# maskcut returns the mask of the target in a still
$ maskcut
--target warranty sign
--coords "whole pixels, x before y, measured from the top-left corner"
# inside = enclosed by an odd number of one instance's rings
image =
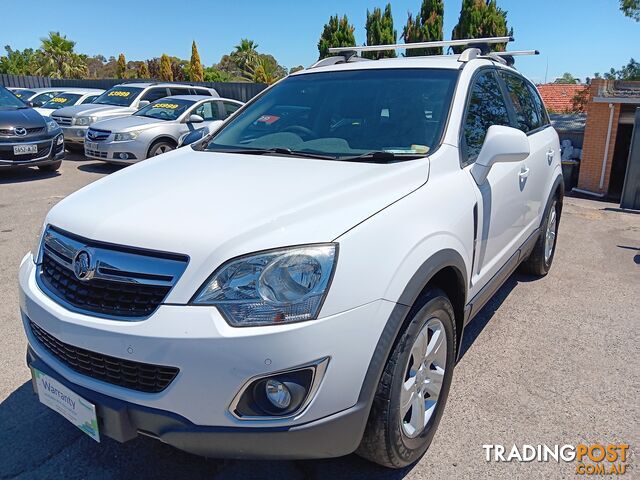
[[[32,367],[32,372],[33,380],[37,390],[40,402],[57,412],[84,432],[96,441],[100,442],[95,406],[56,380]]]

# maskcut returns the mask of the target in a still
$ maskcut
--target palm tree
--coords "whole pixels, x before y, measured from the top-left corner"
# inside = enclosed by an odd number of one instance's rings
[[[78,54],[74,52],[75,42],[69,40],[58,32],[50,32],[48,37],[41,39],[42,44],[38,53],[38,67],[35,74],[57,78],[80,78],[85,77],[88,73],[86,62],[86,57]]]
[[[231,55],[232,58],[238,67],[243,73],[248,74],[255,68],[258,57],[257,48],[258,48],[258,44],[251,40],[243,38],[240,43],[233,48],[235,49]]]

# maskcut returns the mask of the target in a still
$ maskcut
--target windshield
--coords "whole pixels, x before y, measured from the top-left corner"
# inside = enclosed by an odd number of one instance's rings
[[[25,89],[14,89],[13,92],[16,97],[21,98],[27,100],[32,96],[36,93],[35,92],[31,90]]]
[[[187,100],[171,98],[165,98],[155,102],[137,111],[134,115],[163,120],[176,120],[189,108],[196,102]]]
[[[57,95],[47,102],[42,105],[42,108],[48,109],[52,109],[56,110],[68,106],[73,105],[80,99],[82,95],[80,94],[67,93],[63,93]]]
[[[130,106],[137,96],[141,93],[143,89],[134,87],[130,87],[116,86],[105,92],[96,99],[93,103],[96,104],[112,105],[117,106]]]
[[[20,108],[27,108],[26,104],[19,99],[12,93],[0,86],[0,110],[14,110]]]
[[[423,156],[438,145],[446,121],[458,73],[458,70],[418,69],[368,69],[364,70],[305,74],[288,77],[256,100],[230,121],[206,146],[209,151],[224,151],[260,149],[276,149],[322,155],[337,159],[379,153],[378,158],[399,159]]]

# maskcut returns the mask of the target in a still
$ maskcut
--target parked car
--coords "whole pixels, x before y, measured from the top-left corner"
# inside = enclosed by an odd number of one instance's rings
[[[0,169],[37,166],[40,170],[53,171],[58,169],[64,156],[64,141],[61,130],[53,120],[42,116],[5,88],[0,85]]]
[[[178,147],[181,136],[199,127],[206,126],[210,132],[218,128],[229,114],[241,107],[244,103],[229,99],[215,98],[209,96],[181,95],[167,97],[156,101],[138,111],[131,116],[99,121],[89,127],[84,145],[86,157],[102,160],[111,163],[120,163],[129,164],[173,150]]]
[[[218,93],[212,89],[184,84],[162,83],[128,83],[115,86],[102,94],[90,104],[66,107],[55,112],[51,117],[62,127],[69,150],[82,151],[87,130],[90,125],[101,120],[131,115],[141,108],[156,100],[172,95],[198,95],[219,97]]]
[[[30,106],[35,107],[39,107],[64,90],[62,87],[46,88],[31,88],[9,87],[9,89],[12,93]]]
[[[49,116],[56,111],[62,108],[75,105],[90,104],[98,98],[104,91],[103,89],[83,88],[66,88],[64,91],[56,95],[40,107],[35,108],[42,116]]]
[[[21,261],[20,277],[22,319],[29,343],[28,360],[41,401],[65,415],[96,440],[105,435],[124,442],[142,434],[201,456],[245,458],[313,458],[339,456],[354,452],[390,468],[404,467],[418,460],[432,441],[445,406],[465,327],[519,265],[536,276],[546,275],[553,261],[563,196],[558,137],[534,85],[499,56],[468,47],[461,55],[364,60],[347,53],[323,60],[311,68],[290,75],[250,101],[214,133],[196,143],[126,169],[69,195],[49,211],[39,247]],[[82,414],[67,413],[71,401]]]

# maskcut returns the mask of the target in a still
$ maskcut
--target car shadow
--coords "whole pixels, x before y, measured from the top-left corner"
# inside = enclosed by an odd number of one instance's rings
[[[54,172],[48,172],[40,170],[36,167],[25,167],[21,168],[9,169],[4,170],[0,169],[0,184],[8,184],[28,182],[53,178],[62,174],[58,171]]]
[[[391,470],[366,461],[354,454],[334,459],[295,461],[256,461],[208,459],[183,452],[153,439],[141,436],[129,442],[122,444],[104,437],[97,443],[56,413],[40,404],[30,382],[26,382],[0,403],[0,446],[0,480],[19,476],[27,478],[82,478],[117,479],[121,478],[154,479],[164,478],[179,479],[209,478],[222,479],[252,478],[311,479],[329,478],[336,479],[401,480],[412,470],[413,466],[398,470]]]
[[[109,174],[120,170],[126,167],[125,165],[118,165],[110,164],[102,162],[96,162],[94,163],[90,163],[79,165],[77,168],[82,171],[92,173]]]

